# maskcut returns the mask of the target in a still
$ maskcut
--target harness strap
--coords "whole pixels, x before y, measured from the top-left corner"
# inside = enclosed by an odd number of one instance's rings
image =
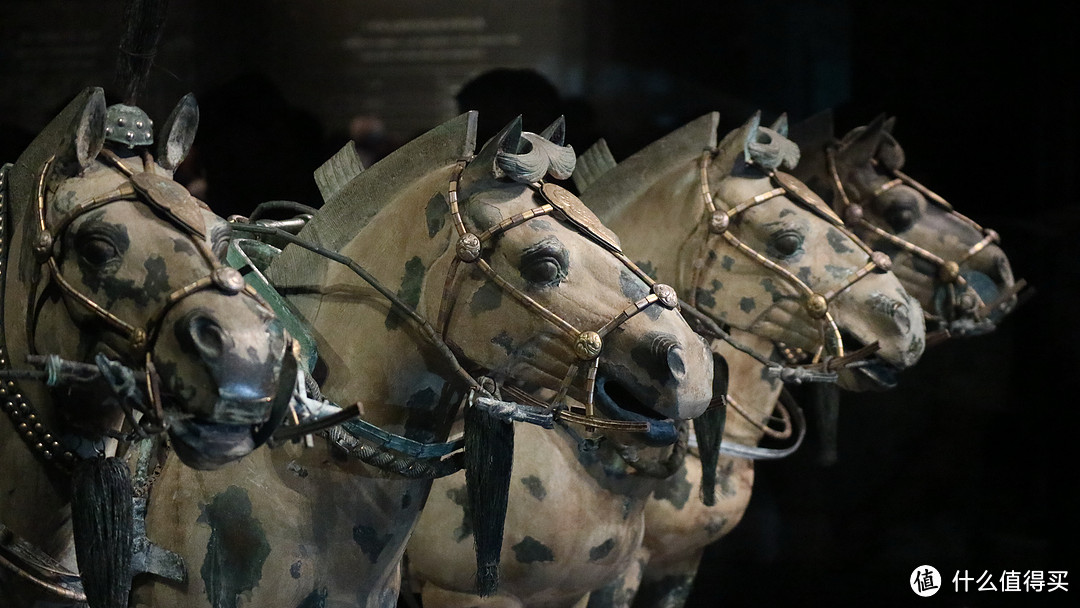
[[[50,593],[59,598],[80,602],[87,602],[78,573],[69,571],[53,558],[30,543],[19,537],[0,522],[0,568],[12,573],[18,578]]]
[[[751,460],[778,460],[789,456],[797,451],[801,446],[805,438],[807,427],[804,414],[802,410],[786,391],[783,391],[775,407],[783,412],[787,410],[788,416],[781,412],[781,419],[788,418],[797,433],[795,441],[792,445],[782,448],[768,448],[757,446],[750,446],[725,440],[721,442],[719,449],[721,453],[729,456]],[[698,446],[695,438],[691,436],[689,442],[689,447],[695,450]]]

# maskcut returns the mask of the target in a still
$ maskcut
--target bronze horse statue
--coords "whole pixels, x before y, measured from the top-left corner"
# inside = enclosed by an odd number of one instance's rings
[[[2,406],[6,413],[0,425],[0,452],[5,472],[0,481],[0,595],[8,606],[89,602],[95,608],[125,602],[132,575],[148,572],[181,578],[183,569],[140,532],[147,499],[169,500],[169,489],[156,488],[149,470],[135,462],[151,450],[164,460],[173,450],[185,465],[208,470],[246,455],[268,439],[284,415],[296,380],[291,340],[268,307],[220,257],[229,238],[229,225],[170,178],[193,141],[199,113],[192,96],[183,98],[155,135],[149,116],[133,105],[106,106],[102,89],[89,87],[71,101],[13,164],[3,167],[0,275],[2,290]],[[28,363],[43,362],[43,369],[28,369]],[[166,431],[168,448],[159,438]]]

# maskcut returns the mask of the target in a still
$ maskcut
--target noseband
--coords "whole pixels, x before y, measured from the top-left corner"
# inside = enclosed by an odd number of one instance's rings
[[[962,289],[973,298],[970,308],[978,321],[984,318],[996,307],[1024,287],[1024,281],[1019,281],[1009,290],[990,303],[984,303],[976,290],[970,286],[961,274],[961,266],[991,244],[1000,244],[1000,237],[996,231],[983,227],[972,219],[958,212],[942,197],[898,169],[892,169],[875,159],[871,161],[874,167],[885,171],[892,178],[877,187],[865,197],[853,200],[839,174],[835,147],[829,146],[826,151],[828,170],[842,207],[841,212],[846,223],[869,232],[885,240],[894,246],[934,265],[937,269],[937,278],[947,286],[949,298],[954,311],[962,308],[957,288]],[[933,205],[982,234],[983,238],[954,260],[947,260],[897,235],[884,230],[865,219],[864,209],[885,193],[900,185],[909,186],[921,194]],[[923,310],[929,320],[942,320]]]
[[[883,252],[874,251],[852,234],[815,194],[793,176],[765,168],[750,160],[749,165],[755,167],[771,180],[774,188],[735,205],[729,205],[726,210],[717,207],[709,183],[708,167],[715,155],[716,150],[706,149],[700,160],[701,193],[706,210],[707,233],[694,267],[690,305],[696,306],[696,296],[704,281],[704,274],[715,239],[721,238],[754,262],[777,274],[801,293],[803,306],[810,318],[819,321],[821,341],[813,360],[818,361],[825,350],[838,357],[845,357],[844,347],[838,326],[829,309],[829,303],[844,291],[873,271],[888,272],[892,266],[891,258]],[[730,227],[744,212],[778,197],[785,197],[830,223],[833,227],[848,237],[868,255],[869,261],[837,287],[825,293],[819,293],[793,273],[764,256],[733,234]]]
[[[477,235],[465,227],[459,208],[458,185],[467,162],[460,162],[449,183],[448,200],[451,215],[458,237],[455,257],[452,261],[444,288],[437,325],[442,338],[446,340],[450,314],[456,301],[458,271],[462,263],[475,265],[493,282],[527,309],[555,326],[571,341],[576,360],[570,363],[556,394],[545,406],[562,420],[584,425],[590,431],[598,428],[635,432],[648,431],[648,423],[608,420],[595,416],[594,399],[596,378],[605,337],[613,330],[652,305],[658,305],[669,310],[678,310],[679,302],[675,290],[668,285],[656,282],[623,254],[615,236],[590,213],[576,196],[556,184],[535,182],[528,185],[546,203],[503,220]],[[633,303],[595,330],[582,330],[526,294],[497,273],[483,257],[484,247],[497,236],[533,218],[548,216],[569,222],[574,228],[604,248],[651,288],[650,294]],[[584,387],[586,398],[583,411],[574,412],[572,407],[565,405],[565,396],[583,365],[587,367]]]

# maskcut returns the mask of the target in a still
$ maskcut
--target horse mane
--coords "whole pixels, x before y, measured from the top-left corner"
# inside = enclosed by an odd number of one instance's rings
[[[826,109],[803,120],[791,126],[788,137],[797,143],[804,154],[811,155],[818,154],[827,145],[836,142],[833,111],[830,109]]]
[[[703,152],[716,146],[719,121],[719,113],[711,112],[689,123],[647,146],[596,178],[588,188],[585,200],[590,208],[603,220],[619,213],[627,206],[638,200],[660,179],[671,169],[699,158]]]
[[[578,157],[576,169],[572,177],[579,194],[587,190],[601,175],[614,168],[617,164],[609,148],[605,139],[602,138]]]
[[[416,183],[434,170],[449,166],[472,155],[475,147],[477,112],[470,111],[446,122],[411,141],[365,170],[360,170],[359,164],[339,158],[345,152],[340,152],[317,171],[320,180],[326,180],[332,163],[349,165],[356,173],[345,184],[328,184],[327,191],[331,195],[299,235],[310,242],[333,251],[339,251],[347,244],[382,210],[391,206],[410,190]],[[279,285],[310,284],[323,275],[327,266],[326,259],[314,257],[298,247],[288,246],[269,268],[274,280]]]

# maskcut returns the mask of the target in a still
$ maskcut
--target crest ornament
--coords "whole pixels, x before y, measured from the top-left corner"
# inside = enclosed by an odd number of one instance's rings
[[[201,211],[189,191],[180,184],[164,176],[145,172],[136,174],[131,177],[131,182],[137,191],[144,196],[151,205],[165,213],[198,235],[205,236],[206,231],[205,224]]]
[[[622,252],[617,235],[604,226],[592,211],[588,209],[580,199],[564,188],[556,184],[550,183],[544,183],[541,189],[543,197],[566,216],[569,221],[608,248],[615,251]]]
[[[115,104],[107,108],[105,127],[105,139],[131,148],[150,145],[154,143],[152,127],[152,121],[142,109],[135,106],[123,104]]]

